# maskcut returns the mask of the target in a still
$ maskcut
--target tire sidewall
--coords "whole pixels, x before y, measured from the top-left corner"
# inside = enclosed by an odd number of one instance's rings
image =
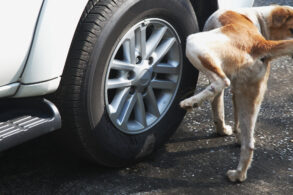
[[[121,166],[135,162],[140,159],[149,154],[168,139],[177,128],[186,112],[179,108],[180,97],[185,93],[187,88],[196,83],[197,74],[185,57],[183,58],[182,77],[175,99],[163,118],[155,125],[150,129],[145,132],[139,134],[133,135],[126,134],[117,129],[112,123],[108,115],[105,104],[105,80],[111,55],[122,37],[132,26],[146,18],[159,18],[165,20],[175,28],[181,40],[181,47],[185,49],[185,39],[188,35],[197,31],[197,24],[194,17],[190,11],[181,0],[163,0],[159,1],[155,0],[137,0],[133,1],[127,0],[116,9],[102,28],[101,34],[97,40],[90,57],[88,70],[86,76],[86,86],[83,92],[83,96],[85,104],[84,107],[87,117],[88,133],[87,144],[93,157],[99,156],[106,160],[103,164],[114,166]],[[181,49],[184,57],[185,55],[185,50]]]

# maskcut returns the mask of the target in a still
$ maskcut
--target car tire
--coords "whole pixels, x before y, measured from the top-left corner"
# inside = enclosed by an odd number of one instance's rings
[[[150,154],[160,146],[165,143],[177,128],[185,115],[185,111],[178,106],[179,102],[185,94],[196,86],[198,73],[185,58],[185,40],[188,35],[198,31],[197,21],[193,10],[189,2],[184,0],[98,0],[89,2],[78,25],[67,60],[60,86],[56,94],[56,104],[60,110],[63,123],[63,128],[66,134],[63,141],[67,143],[82,155],[103,165],[114,167],[119,167],[128,165],[137,162]],[[115,49],[123,37],[134,25],[152,18],[155,20],[164,21],[161,25],[170,25],[170,29],[178,38],[178,47],[182,56],[180,64],[182,73],[177,81],[178,85],[174,93],[169,105],[165,110],[163,116],[151,125],[135,133],[126,132],[119,128],[111,118],[107,109],[107,91],[105,92],[106,83],[109,72],[109,63]]]

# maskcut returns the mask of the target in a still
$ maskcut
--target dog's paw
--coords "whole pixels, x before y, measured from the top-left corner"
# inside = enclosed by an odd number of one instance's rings
[[[242,182],[246,180],[246,174],[241,174],[241,172],[237,170],[229,170],[227,173],[227,175],[229,179],[231,182],[235,182],[237,181]]]
[[[180,105],[180,107],[188,111],[191,111],[193,109],[191,108],[197,107],[197,106],[190,104],[190,102],[186,100],[182,100],[184,101],[181,101],[179,105]]]
[[[223,129],[222,127],[222,129],[217,131],[219,135],[225,136],[229,136],[233,134],[233,128],[229,125],[225,125]]]

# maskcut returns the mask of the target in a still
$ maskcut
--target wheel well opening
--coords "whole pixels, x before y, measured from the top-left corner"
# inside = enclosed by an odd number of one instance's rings
[[[198,22],[200,30],[201,32],[203,28],[206,21],[211,14],[215,12],[218,8],[218,1],[212,0],[190,0],[191,2],[197,17]]]

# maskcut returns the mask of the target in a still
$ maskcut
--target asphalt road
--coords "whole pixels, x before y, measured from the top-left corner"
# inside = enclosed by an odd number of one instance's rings
[[[63,151],[54,141],[51,136],[45,136],[27,143],[1,154],[0,161],[0,194],[129,194],[285,194],[293,194],[293,92],[292,88],[293,78],[293,60],[286,56],[273,62],[271,75],[269,80],[268,89],[259,117],[256,129],[256,147],[254,160],[251,168],[248,172],[248,181],[235,184],[229,182],[225,175],[227,170],[236,167],[239,159],[239,147],[235,146],[235,137],[219,137],[215,134],[212,123],[210,106],[206,104],[187,115],[179,129],[167,144],[145,161],[124,169],[107,169],[82,162],[78,162],[64,155]],[[293,0],[273,1],[256,0],[256,5],[264,5],[275,3],[293,5]],[[227,90],[226,97],[226,107],[228,123],[232,123],[232,108],[229,99],[230,95]],[[200,91],[206,84],[206,80],[201,76],[197,90]]]

